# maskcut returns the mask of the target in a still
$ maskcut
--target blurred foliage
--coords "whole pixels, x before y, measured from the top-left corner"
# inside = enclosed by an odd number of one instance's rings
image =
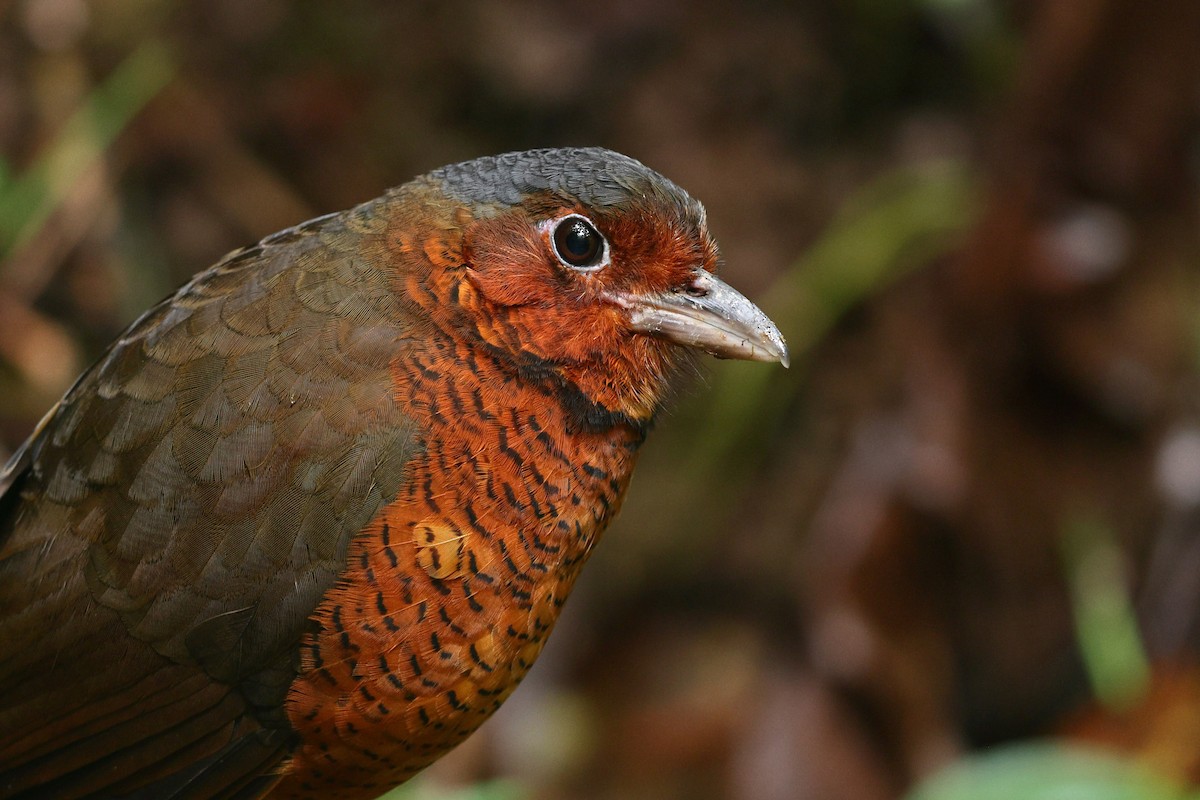
[[[524,800],[530,796],[511,783],[500,781],[481,783],[471,787],[460,789],[440,789],[424,779],[419,778],[384,795],[380,800]]]
[[[67,120],[62,129],[39,156],[18,176],[9,164],[0,161],[0,257],[22,246],[59,206],[83,174],[103,157],[104,152],[131,121],[172,79],[173,66],[162,42],[148,41],[142,43],[107,79],[90,92],[83,105]]]
[[[1084,749],[1044,743],[1032,743],[982,754],[962,762],[925,782],[906,797],[910,800],[1067,800],[1182,800],[1197,797],[1148,774],[1133,763],[1110,755]]]
[[[1108,525],[1085,514],[1077,514],[1064,525],[1063,546],[1082,657],[1098,700],[1120,711],[1127,709],[1144,696],[1150,681],[1150,667],[1138,629],[1136,614],[1127,584],[1126,568],[1114,533]]]
[[[712,394],[701,399],[706,408],[701,429],[692,436],[693,448],[686,458],[690,481],[703,486],[714,479],[713,470],[726,470],[731,461],[738,464],[764,449],[759,436],[777,429],[781,414],[803,386],[812,353],[844,315],[903,276],[946,255],[972,223],[977,212],[976,193],[964,164],[949,162],[906,167],[879,177],[851,197],[805,254],[764,293],[767,314],[780,321],[791,354],[793,371],[784,374],[743,362],[729,362],[714,370]]]

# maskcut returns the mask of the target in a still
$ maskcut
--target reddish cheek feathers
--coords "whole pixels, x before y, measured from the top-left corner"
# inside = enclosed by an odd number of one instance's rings
[[[525,353],[545,360],[578,362],[592,359],[619,346],[624,326],[620,310],[596,300],[600,279],[572,273],[553,258],[547,238],[524,219],[507,219],[477,226],[464,243],[462,256],[468,267],[452,293],[460,311],[476,326],[484,341],[514,353]]]
[[[680,230],[656,216],[644,219],[636,215],[620,215],[601,223],[614,245],[614,265],[621,288],[633,293],[654,293],[667,291],[685,286],[697,268],[714,271],[717,260],[716,246],[704,230]]]
[[[520,306],[561,302],[569,292],[572,277],[561,272],[540,233],[523,217],[511,216],[474,224],[467,232],[462,248],[462,255],[469,279],[491,303],[500,306]]]
[[[399,234],[390,242],[401,261],[413,254],[432,267],[427,271],[398,271],[398,294],[418,300],[436,328],[485,343],[520,360],[531,357],[557,364],[564,375],[594,402],[642,420],[652,415],[660,400],[664,376],[670,374],[679,355],[675,348],[657,339],[630,331],[624,310],[600,298],[603,292],[632,294],[660,292],[686,285],[696,268],[716,261],[711,245],[702,234],[683,236],[670,227],[623,223],[620,218],[601,220],[600,228],[609,238],[613,257],[609,266],[594,273],[575,273],[554,259],[548,239],[521,214],[462,222],[462,227],[417,237]]]

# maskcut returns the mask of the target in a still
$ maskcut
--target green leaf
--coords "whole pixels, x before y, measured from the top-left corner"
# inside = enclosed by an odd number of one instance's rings
[[[961,760],[921,784],[906,796],[905,800],[1184,800],[1186,794],[1182,789],[1129,761],[1109,753],[1051,742],[1033,742],[1001,748]]]
[[[382,796],[379,800],[527,800],[528,794],[512,781],[500,780],[481,783],[466,787],[450,788],[441,787],[436,782],[418,778],[401,786]]]
[[[1122,554],[1111,526],[1093,513],[1074,513],[1065,523],[1061,540],[1071,597],[1077,637],[1083,661],[1097,698],[1108,707],[1117,711],[1128,708],[1144,695],[1150,681],[1150,665],[1143,644],[1129,588]]]
[[[164,44],[155,39],[142,44],[100,85],[93,90],[86,101],[68,120],[56,138],[20,176],[8,176],[4,169],[0,172],[0,195],[0,256],[19,247],[32,236],[63,201],[75,185],[101,158],[104,151],[137,113],[169,83],[175,72],[174,64]]]

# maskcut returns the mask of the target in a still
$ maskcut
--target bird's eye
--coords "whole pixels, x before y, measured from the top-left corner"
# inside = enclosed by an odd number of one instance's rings
[[[554,248],[559,259],[568,266],[579,269],[586,269],[598,266],[602,262],[605,255],[605,242],[603,237],[587,219],[577,215],[571,215],[559,221],[554,229],[552,237]]]

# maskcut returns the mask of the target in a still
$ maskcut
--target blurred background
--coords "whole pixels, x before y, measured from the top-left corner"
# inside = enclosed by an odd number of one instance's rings
[[[657,426],[623,511],[594,556],[541,662],[496,719],[397,798],[862,800],[1055,797],[1172,798],[1195,792],[1200,780],[1200,216],[1200,4],[1192,0],[819,0],[715,4],[665,0],[488,3],[285,0],[0,0],[0,457],[11,452],[74,378],[137,313],[231,249],[320,213],[343,209],[438,165],[494,152],[548,145],[603,145],[631,154],[674,179],[706,204],[730,280],[775,318],[793,349],[792,369],[715,361]]]

